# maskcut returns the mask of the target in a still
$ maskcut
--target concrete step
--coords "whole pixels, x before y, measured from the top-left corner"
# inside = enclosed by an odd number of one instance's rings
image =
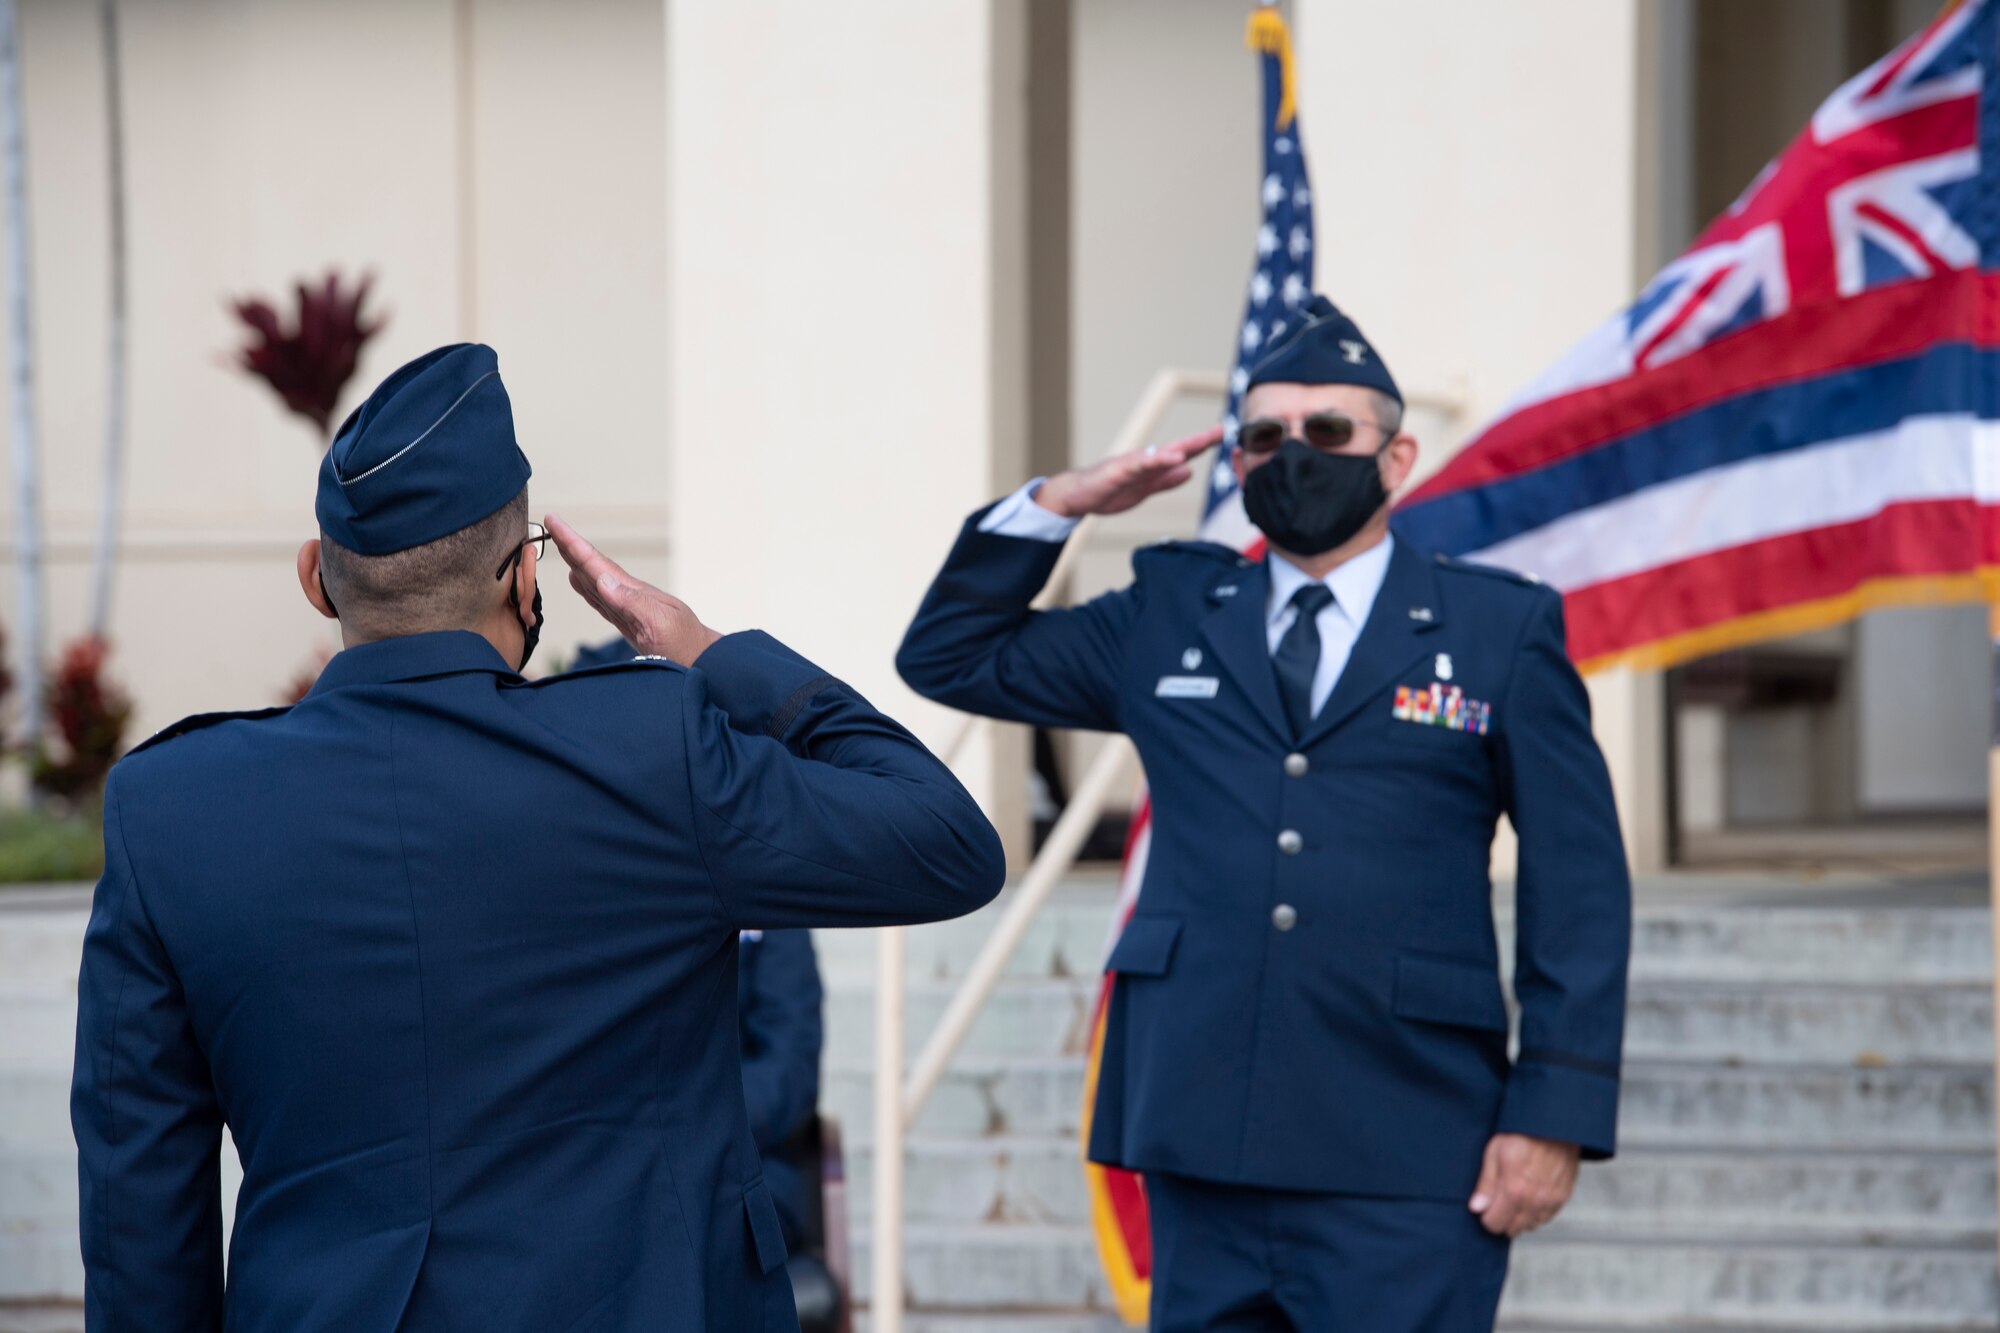
[[[1858,984],[1924,982],[1968,985],[1991,980],[1993,943],[1983,908],[1809,907],[1647,902],[1642,896],[1635,917],[1633,979],[1724,982]],[[1009,976],[1082,977],[1099,972],[1116,894],[1114,875],[1080,871],[1056,891],[1009,966]],[[88,910],[78,907],[0,911],[0,981],[73,983]],[[908,979],[914,983],[962,978],[1011,896],[1011,889],[993,905],[971,917],[907,930]],[[873,982],[875,931],[829,930],[814,933],[828,984]],[[1511,911],[1504,888],[1496,897],[1497,928],[1503,944],[1511,940]]]
[[[1990,1245],[1915,1251],[1732,1243],[1624,1244],[1580,1241],[1552,1236],[1531,1238],[1516,1246],[1502,1308],[1504,1320],[1535,1325],[1613,1330],[1672,1327],[1678,1324],[1843,1333],[1864,1329],[1951,1330],[1992,1329],[2000,1315],[2000,1282]]]
[[[1991,983],[1992,943],[1987,911],[1978,907],[1784,906],[1648,902],[1642,895],[1635,913],[1632,973],[1634,980],[1845,985],[1928,983],[1955,985]],[[1114,877],[1095,873],[1075,875],[1054,893],[1009,966],[1009,976],[1070,977],[1094,974],[1101,968],[1116,893]],[[908,979],[912,984],[962,978],[1012,896],[1011,888],[996,903],[967,918],[907,930]],[[816,931],[815,941],[828,984],[872,983],[875,973],[874,931]],[[1512,951],[1512,908],[1504,889],[1496,897],[1496,931],[1504,953]]]
[[[1855,985],[1924,983],[1950,985],[1990,984],[1993,972],[1991,918],[1984,908],[1823,907],[1702,905],[1648,905],[1642,900],[1635,914],[1632,975],[1635,981],[1672,980],[1763,983]],[[1500,938],[1511,940],[1512,928],[1505,928]]]
[[[1987,984],[1834,986],[1738,982],[1684,982],[1643,979],[1633,982],[1628,999],[1625,1053],[1632,1060],[1712,1061],[1735,1064],[1991,1065],[1994,1059],[1993,996]]]
[[[1082,1313],[981,1313],[973,1314],[921,1311],[908,1311],[903,1320],[904,1333],[1130,1333],[1130,1329],[1113,1315]],[[874,1326],[866,1310],[857,1310],[854,1320],[854,1333],[870,1333]],[[9,1333],[4,1323],[0,1323],[0,1333]]]
[[[1048,1313],[963,1313],[959,1311],[908,1311],[902,1320],[903,1333],[1131,1333],[1129,1328],[1112,1315]],[[1827,1333],[1825,1323],[1757,1323],[1753,1325],[1722,1325],[1701,1319],[1694,1321],[1647,1319],[1641,1323],[1608,1323],[1609,1315],[1586,1317],[1578,1323],[1525,1323],[1503,1312],[1497,1327],[1501,1333]],[[1840,1323],[1837,1333],[1911,1333],[1907,1323]],[[854,1312],[854,1333],[869,1333],[874,1325],[864,1308]],[[70,1325],[55,1325],[49,1333],[70,1333]],[[1990,1331],[1990,1325],[1971,1324],[1957,1327]],[[5,1323],[0,1323],[0,1333],[9,1333]]]
[[[1757,1244],[1632,1244],[1576,1241],[1549,1236],[1531,1238],[1515,1247],[1503,1312],[1509,1323],[1565,1327],[1660,1328],[1676,1323],[1812,1329],[1827,1333],[1892,1326],[1918,1330],[1991,1329],[2000,1308],[2000,1281],[1989,1246],[1900,1250]],[[1108,1296],[1087,1227],[934,1227],[906,1235],[905,1289],[909,1305],[931,1311],[1042,1310],[1070,1312],[1108,1312]],[[856,1237],[857,1295],[868,1300],[870,1236]]]
[[[8,1228],[0,1234],[0,1312],[11,1306],[44,1306],[80,1302],[83,1294],[83,1267],[76,1226],[73,1222],[66,1226],[52,1223]]]
[[[88,909],[79,907],[32,910],[8,908],[0,911],[0,983],[52,982],[74,984],[80,959]],[[18,891],[0,888],[0,908],[5,908],[4,896]]]
[[[1606,1238],[1704,1238],[1725,1233],[1739,1238],[1888,1246],[1991,1243],[1995,1233],[1995,1166],[1992,1154],[1772,1153],[1755,1155],[1639,1149],[1582,1171],[1576,1195],[1551,1232]],[[996,1138],[913,1142],[905,1163],[905,1216],[910,1227],[983,1224],[1085,1226],[1091,1219],[1078,1146],[1073,1139]],[[849,1151],[850,1198],[869,1200],[875,1155],[864,1145]]]
[[[1030,927],[1008,968],[1008,976],[1045,978],[1095,975],[1101,971],[1116,894],[1116,877],[1098,874],[1073,875],[1053,894]],[[946,981],[963,977],[1015,893],[1010,887],[992,904],[969,917],[906,929],[906,976],[911,983]],[[821,930],[813,933],[822,973],[829,985],[852,983],[872,984],[875,977],[876,932],[872,930]]]
[[[12,1236],[35,1226],[60,1225],[74,1235],[78,1214],[78,1180],[75,1150],[0,1148],[0,1236]]]
[[[0,1067],[0,1150],[24,1150],[75,1151],[69,1123],[69,1092],[71,1072],[67,1061],[61,1067],[43,1066],[29,1069]]]
[[[16,1070],[56,1067],[68,1068],[73,1061],[77,1000],[73,981],[64,987],[45,982],[18,982],[0,977],[0,1050],[0,1078]]]
[[[1087,1049],[1100,979],[1094,975],[1075,978],[1011,978],[1003,982],[975,1020],[962,1051],[969,1056],[1081,1056]],[[874,1049],[874,988],[870,986],[838,985],[828,988],[824,1007],[828,1059],[859,1065],[872,1062]],[[956,983],[921,982],[911,984],[905,992],[906,1048],[913,1053],[927,1040],[956,990]]]
[[[1621,1104],[1621,1145],[1628,1147],[1990,1152],[1994,1130],[1993,1085],[1990,1071],[1967,1067],[1842,1068],[1838,1067],[1740,1068],[1636,1062],[1626,1067]],[[920,1137],[1072,1136],[1076,1133],[1083,1069],[1078,1059],[963,1060],[947,1072],[914,1128]],[[823,1076],[823,1107],[841,1118],[851,1141],[865,1142],[870,1134],[871,1075],[865,1068],[836,1066]]]
[[[84,1312],[80,1304],[71,1302],[47,1303],[38,1301],[31,1304],[14,1305],[0,1304],[0,1333],[85,1333]]]
[[[1787,986],[1671,981],[1634,982],[1628,1004],[1626,1054],[1632,1060],[1710,1061],[1727,1064],[1989,1065],[1994,1056],[1991,990],[1983,984],[1943,986]],[[977,1018],[961,1051],[966,1058],[1082,1055],[1086,1051],[1098,996],[1097,977],[1059,979],[1011,979],[1002,983]],[[843,985],[829,989],[825,1008],[829,1060],[859,1065],[873,1060],[873,989]],[[915,983],[905,992],[906,1041],[913,1052],[927,1040],[954,993],[954,983]]]

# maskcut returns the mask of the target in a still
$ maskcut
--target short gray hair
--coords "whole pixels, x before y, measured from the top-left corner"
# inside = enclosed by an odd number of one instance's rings
[[[1384,443],[1400,432],[1404,413],[1404,405],[1387,393],[1374,389],[1369,389],[1375,418],[1385,432]]]

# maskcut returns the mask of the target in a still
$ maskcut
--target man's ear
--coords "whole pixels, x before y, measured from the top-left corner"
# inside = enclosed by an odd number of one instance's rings
[[[338,615],[325,590],[321,573],[321,541],[315,537],[304,542],[297,553],[297,571],[301,589],[307,601],[324,617],[338,620]]]
[[[524,546],[512,572],[516,602],[524,631],[532,624],[534,598],[537,586],[539,560]]]
[[[1398,434],[1385,446],[1382,457],[1383,481],[1385,489],[1393,495],[1402,488],[1414,471],[1420,451],[1418,442],[1415,437],[1407,434]]]

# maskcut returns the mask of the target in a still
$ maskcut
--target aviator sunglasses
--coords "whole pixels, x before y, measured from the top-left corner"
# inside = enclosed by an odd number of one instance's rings
[[[1353,418],[1337,412],[1328,411],[1311,414],[1303,420],[1301,434],[1305,443],[1322,452],[1337,451],[1352,442],[1358,425],[1370,426],[1383,432],[1385,443],[1394,434],[1379,422]],[[1247,455],[1258,456],[1274,453],[1288,436],[1288,423],[1278,418],[1262,417],[1241,425],[1237,439],[1238,445]]]

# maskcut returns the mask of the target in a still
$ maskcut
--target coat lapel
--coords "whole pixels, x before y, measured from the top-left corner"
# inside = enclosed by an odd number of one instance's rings
[[[1300,747],[1315,741],[1356,713],[1429,649],[1425,638],[1444,624],[1444,608],[1439,598],[1433,558],[1399,541],[1394,546],[1385,580],[1330,697],[1300,737]]]
[[[1291,730],[1278,693],[1277,681],[1267,644],[1265,621],[1269,587],[1269,572],[1261,565],[1243,569],[1233,581],[1225,580],[1208,593],[1216,607],[1198,625],[1215,658],[1238,684],[1254,709],[1283,742],[1290,743]],[[1229,587],[1236,589],[1232,595],[1222,591]]]

